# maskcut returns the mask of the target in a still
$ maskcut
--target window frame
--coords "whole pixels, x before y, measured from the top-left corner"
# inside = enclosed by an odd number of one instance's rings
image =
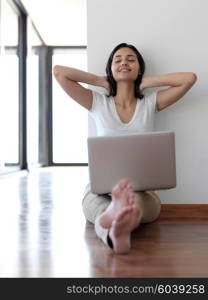
[[[27,169],[27,160],[26,137],[26,64],[27,44],[27,40],[26,29],[27,31],[26,23],[27,15],[23,8],[14,0],[7,0],[7,3],[18,17],[18,43],[17,47],[5,46],[5,53],[16,53],[18,57],[19,85],[19,95],[18,93],[19,99],[19,122],[18,126],[19,132],[18,131],[19,136],[18,151],[19,156],[18,163],[13,163],[5,162],[4,167],[0,172],[1,176],[2,175],[12,172],[17,171],[24,169]]]
[[[53,162],[53,114],[52,75],[52,59],[54,50],[88,49],[86,45],[66,46],[46,46],[34,24],[32,24],[42,43],[42,45],[34,48],[39,58],[39,151],[39,160],[38,167],[51,166],[88,166],[88,163],[57,163]],[[20,0],[7,0],[8,3],[17,15],[18,17],[18,43],[17,47],[6,47],[8,51],[16,51],[19,61],[19,141],[18,145],[19,149],[19,163],[5,163],[5,168],[0,171],[0,175],[4,175],[11,172],[23,170],[28,170],[29,168],[27,160],[27,22],[28,14]]]

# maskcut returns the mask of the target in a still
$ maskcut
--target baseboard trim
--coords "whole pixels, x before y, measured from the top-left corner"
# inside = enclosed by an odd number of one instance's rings
[[[208,218],[208,204],[162,204],[160,216],[160,218],[172,218],[170,217],[177,218]]]

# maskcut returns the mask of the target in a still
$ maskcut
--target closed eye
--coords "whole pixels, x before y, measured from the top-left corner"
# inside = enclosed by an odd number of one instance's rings
[[[136,60],[132,59],[128,59],[129,62],[134,62]],[[122,61],[120,60],[117,60],[113,62],[118,63]]]

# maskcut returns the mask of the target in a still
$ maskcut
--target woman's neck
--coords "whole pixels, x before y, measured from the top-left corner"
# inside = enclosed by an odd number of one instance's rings
[[[115,97],[114,96],[115,102],[116,104],[121,106],[123,107],[127,107],[132,105],[136,100],[134,92],[134,82],[117,82],[117,93]]]

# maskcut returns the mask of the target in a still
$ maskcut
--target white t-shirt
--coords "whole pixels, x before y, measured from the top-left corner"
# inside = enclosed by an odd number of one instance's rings
[[[138,98],[134,115],[133,116],[129,123],[122,122],[117,112],[115,103],[113,95],[109,97],[106,95],[93,91],[93,100],[92,107],[89,113],[91,115],[95,122],[98,136],[112,136],[125,135],[136,134],[153,131],[154,129],[154,125],[155,113],[157,112],[156,103],[156,91],[142,99]]]
[[[105,95],[92,90],[93,94],[93,102],[92,107],[89,113],[93,118],[95,122],[98,136],[111,136],[126,135],[137,134],[147,132],[154,131],[154,125],[155,113],[157,112],[156,99],[156,91],[142,99],[138,99],[137,102],[135,112],[132,118],[129,123],[122,122],[117,112],[114,100],[114,97]],[[84,196],[90,191],[90,183],[85,187]]]

